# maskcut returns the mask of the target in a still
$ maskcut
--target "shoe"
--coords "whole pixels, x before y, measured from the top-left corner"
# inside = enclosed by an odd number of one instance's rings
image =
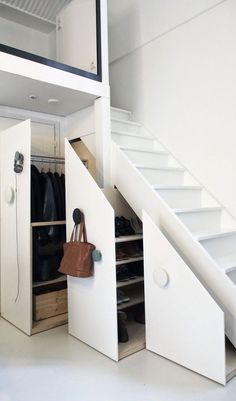
[[[117,313],[118,323],[118,341],[121,342],[128,342],[129,340],[128,332],[127,329],[125,321],[126,321],[127,317],[126,313],[122,311],[118,311]]]
[[[138,323],[143,324],[145,324],[145,314],[143,311],[141,314],[137,314],[134,316],[134,320]]]
[[[142,234],[143,232],[142,228],[142,224],[141,220],[137,217],[135,218],[131,218],[131,225],[135,232],[135,234]]]
[[[119,301],[119,305],[121,303],[126,303],[130,301],[130,298],[127,296],[125,294],[122,290],[118,290],[117,293],[117,305]]]
[[[127,265],[123,264],[125,265],[119,266],[117,268],[117,277],[116,275],[117,281],[122,281],[120,282],[131,280],[137,278],[137,275],[133,272],[131,272],[127,266]]]
[[[143,256],[142,246],[140,243],[139,245],[137,241],[130,241],[126,243],[125,244],[124,252],[129,256],[129,258],[139,257]]]
[[[123,232],[122,236],[123,235],[133,235],[135,233],[134,230],[131,225],[131,222],[123,216],[121,216],[120,219],[121,223],[123,226],[122,230]]]
[[[129,269],[130,273],[131,273],[136,276],[143,277],[144,275],[143,265],[143,261],[136,261],[138,262],[133,262],[135,263],[130,264]]]
[[[126,265],[120,265],[122,266],[117,266],[116,275],[116,280],[118,281],[125,282],[123,281],[128,281],[130,279],[128,273],[127,275],[127,270],[125,266]]]
[[[129,259],[129,256],[126,251],[123,244],[117,244],[116,251],[116,260],[118,261],[122,260],[126,260]]]
[[[134,234],[134,231],[131,225],[130,221],[123,216],[119,217],[117,217],[119,216],[115,217],[115,233],[116,237],[119,236],[123,236],[130,235]]]

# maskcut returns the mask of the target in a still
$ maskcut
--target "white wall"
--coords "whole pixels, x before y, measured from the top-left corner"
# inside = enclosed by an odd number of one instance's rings
[[[61,148],[64,147],[64,142],[63,140],[63,146],[60,139],[62,135],[64,139],[64,135],[63,128],[63,123],[65,119],[51,115],[23,110],[0,106],[0,137],[2,131],[15,125],[27,119],[31,119],[31,128],[32,134],[31,138],[32,148],[32,154],[40,155],[53,156],[59,156],[64,155],[64,149]]]
[[[130,48],[130,52],[126,55],[127,47],[122,40],[123,33],[128,25],[123,9],[124,31],[120,19],[120,32],[118,37],[117,22],[114,30],[111,25],[110,48],[117,50],[117,59],[110,64],[110,76],[112,105],[133,110],[136,119],[144,123],[175,155],[224,206],[236,217],[236,113],[236,82],[235,78],[236,64],[235,42],[236,32],[236,1],[230,0],[221,2],[204,0],[198,1],[178,0],[179,7],[176,11],[176,2],[163,0],[144,2],[136,1],[134,17],[138,18],[135,24],[129,23],[130,34],[125,37],[136,37]],[[110,0],[110,14],[115,2]],[[118,41],[123,43],[122,49],[118,49]],[[126,1],[134,8],[134,1]],[[133,14],[128,10],[127,19]],[[119,13],[115,11],[115,21]],[[211,6],[211,10],[203,11]]]
[[[182,23],[200,14],[206,10],[222,2],[222,0],[145,0],[108,0],[109,20],[109,50],[110,62],[127,54],[137,48],[144,45],[148,42],[167,32]]]
[[[55,33],[52,32],[48,34],[14,22],[1,17],[0,18],[0,31],[1,43],[6,45],[26,51],[35,54],[48,58],[55,58]]]

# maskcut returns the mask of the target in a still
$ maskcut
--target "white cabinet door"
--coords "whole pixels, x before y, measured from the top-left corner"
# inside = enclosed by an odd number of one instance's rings
[[[57,19],[56,39],[57,43],[57,61],[91,73],[97,74],[97,44],[96,21],[96,0],[73,0],[58,14]]]
[[[31,219],[30,166],[31,144],[31,127],[30,120],[27,120],[0,133],[1,147],[1,300],[2,316],[27,334],[31,335],[32,315],[32,284],[31,261]],[[24,155],[24,161],[23,172],[16,174],[14,171],[14,159],[16,150]]]
[[[147,349],[173,361],[220,383],[225,384],[225,347],[224,324],[224,314],[216,303],[183,260],[147,214],[143,210],[144,263],[145,277],[145,300],[146,322],[146,345]]]
[[[70,238],[71,233],[73,226],[72,213],[75,208],[79,208],[84,213],[88,237],[88,241],[94,244],[98,250],[102,252],[102,261],[94,263],[94,277],[82,278],[68,277],[68,298],[69,320],[69,333],[80,340],[113,359],[118,361],[117,317],[116,294],[115,244],[114,229],[114,211],[110,204],[67,140],[65,144],[66,180],[66,201],[67,223],[67,238]]]

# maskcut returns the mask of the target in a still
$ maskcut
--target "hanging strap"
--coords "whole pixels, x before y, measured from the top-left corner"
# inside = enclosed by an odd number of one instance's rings
[[[81,215],[80,229],[79,234],[79,240],[77,241],[81,242],[82,239],[82,237],[84,242],[87,242],[87,235],[85,223],[84,216],[82,212]]]
[[[74,225],[70,239],[70,242],[75,242],[77,240],[78,226],[79,225],[75,224]]]
[[[81,218],[79,234],[79,240],[78,237],[78,224],[74,224],[74,225],[70,239],[70,242],[81,242],[83,238],[83,242],[87,242],[87,235],[85,223],[84,216],[82,212],[81,213]]]

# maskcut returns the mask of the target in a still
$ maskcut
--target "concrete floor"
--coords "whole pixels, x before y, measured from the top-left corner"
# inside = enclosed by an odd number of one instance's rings
[[[144,350],[116,363],[68,335],[66,325],[31,337],[25,335],[4,320],[0,318],[0,401],[158,401],[177,401],[181,400],[192,401],[236,401],[236,378],[230,381],[226,387],[217,384],[175,364],[163,358]]]

